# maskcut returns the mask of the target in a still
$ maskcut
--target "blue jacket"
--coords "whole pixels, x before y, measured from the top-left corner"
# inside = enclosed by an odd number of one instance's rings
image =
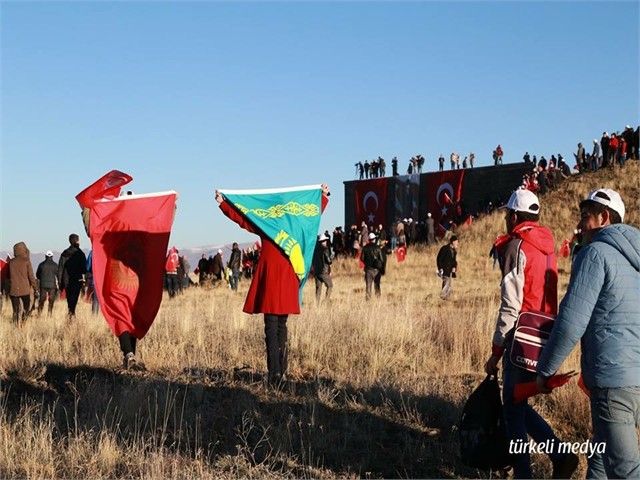
[[[574,263],[571,281],[566,294],[560,305],[558,314],[550,337],[542,352],[537,368],[539,374],[547,377],[555,374],[580,338],[582,352],[581,365],[584,382],[587,388],[612,388],[640,386],[640,231],[632,226],[621,224],[614,224],[604,228],[595,235],[591,243],[580,251]]]

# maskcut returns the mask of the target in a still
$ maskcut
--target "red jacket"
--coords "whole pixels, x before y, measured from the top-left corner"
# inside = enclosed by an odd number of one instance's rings
[[[534,222],[523,222],[515,227],[511,235],[500,237],[495,244],[502,259],[503,277],[501,285],[501,304],[493,340],[493,351],[495,355],[501,355],[506,340],[510,339],[519,313],[527,311],[539,311],[557,315],[557,287],[558,279],[554,237],[549,229]]]
[[[261,234],[227,202],[223,201],[220,205],[222,212],[242,228],[261,237],[262,251],[244,304],[243,311],[252,314],[259,313],[279,315],[300,314],[299,293],[300,282],[288,258],[280,248],[273,243],[271,239]],[[328,199],[323,195],[322,200],[322,212],[326,206]]]

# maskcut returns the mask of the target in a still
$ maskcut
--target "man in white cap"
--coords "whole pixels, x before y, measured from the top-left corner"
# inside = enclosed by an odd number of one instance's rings
[[[39,282],[39,290],[38,315],[40,315],[43,309],[45,301],[48,299],[48,315],[52,314],[53,307],[57,294],[58,285],[57,282],[57,273],[58,265],[53,259],[53,255],[52,251],[47,251],[45,255],[45,260],[38,265],[36,272],[36,277]]]
[[[431,214],[430,211],[427,215],[426,223],[427,237],[427,241],[428,245],[432,245],[435,244],[435,223],[434,219]]]
[[[507,235],[498,237],[495,244],[502,268],[501,303],[492,342],[492,353],[485,365],[486,374],[497,375],[499,361],[507,351],[502,361],[503,373],[503,413],[507,435],[512,444],[529,444],[529,434],[537,444],[559,445],[560,441],[545,420],[526,401],[515,402],[514,391],[517,384],[536,381],[536,374],[512,363],[509,356],[518,315],[523,312],[539,312],[555,315],[557,311],[557,270],[554,237],[549,229],[538,224],[541,203],[533,192],[519,188],[510,197],[508,203],[504,206]],[[548,454],[553,464],[553,478],[569,478],[578,465],[577,455],[550,450]],[[529,451],[524,448],[522,453],[512,454],[514,478],[532,478],[532,472]]]
[[[376,241],[377,237],[375,233],[371,232],[368,237],[368,243],[363,247],[361,259],[364,264],[366,292],[366,298],[368,301],[371,297],[372,284],[375,284],[375,293],[378,298],[381,294],[380,283],[382,274],[384,274],[385,264],[385,259],[382,250]]]
[[[326,301],[330,300],[333,284],[330,274],[332,261],[330,249],[328,247],[329,238],[325,233],[319,236],[314,252],[312,263],[314,272],[316,292],[316,301],[318,305],[321,301],[322,289],[322,284],[326,285]]]
[[[215,285],[218,281],[222,280],[222,276],[224,272],[224,265],[222,257],[223,253],[222,249],[218,249],[218,250],[211,263],[210,271],[213,276],[213,282]]]
[[[640,478],[640,457],[637,428],[640,423],[640,317],[638,311],[638,297],[640,293],[640,230],[624,223],[625,206],[618,192],[604,188],[592,192],[580,204],[580,220],[577,227],[582,231],[582,247],[573,264],[571,280],[566,294],[562,301],[551,335],[543,350],[537,366],[539,390],[548,393],[545,386],[546,380],[558,370],[577,342],[581,340],[581,362],[582,380],[590,395],[593,439],[596,451],[588,460],[587,478]],[[597,446],[603,445],[604,453]]]

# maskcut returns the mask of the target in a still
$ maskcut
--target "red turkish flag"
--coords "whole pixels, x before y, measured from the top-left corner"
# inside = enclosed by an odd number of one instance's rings
[[[118,197],[122,187],[132,181],[132,176],[117,170],[112,170],[91,185],[86,188],[75,197],[81,207],[91,208],[95,202],[104,199],[112,199]]]
[[[437,172],[427,175],[427,184],[426,182],[428,212],[432,214],[436,225],[440,225],[443,219],[446,221],[452,219],[455,213],[454,206],[460,200],[462,189],[465,169]]]
[[[396,252],[397,260],[398,262],[402,262],[405,260],[406,256],[406,247],[404,246],[402,246],[398,248]]]
[[[8,262],[10,261],[10,257],[8,255],[6,261],[0,258],[0,284],[4,285],[5,282],[8,274]],[[0,294],[2,294],[1,291]]]
[[[386,226],[386,210],[387,182],[387,178],[377,178],[356,182],[355,193],[355,214],[356,220],[359,224],[363,221],[369,225],[381,225]]]
[[[165,260],[177,197],[176,191],[143,195],[131,195],[94,203],[90,213],[90,234],[93,250],[92,266],[96,291],[103,314],[113,333],[117,336],[127,331],[136,338],[141,339],[147,333],[157,314],[162,298]]]
[[[570,244],[571,242],[569,240],[565,239],[562,243],[558,253],[561,257],[568,258],[570,254],[571,248]]]

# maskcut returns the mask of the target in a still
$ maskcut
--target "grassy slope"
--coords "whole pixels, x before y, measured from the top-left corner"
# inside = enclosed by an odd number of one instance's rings
[[[154,326],[138,348],[149,370],[139,375],[120,371],[118,344],[101,318],[91,317],[89,305],[82,304],[80,319],[72,325],[66,325],[64,304],[57,303],[53,318],[33,318],[22,331],[10,325],[10,309],[5,305],[0,328],[0,477],[177,477],[184,478],[291,477],[479,477],[488,473],[466,468],[458,461],[456,425],[465,399],[481,378],[499,302],[499,276],[487,255],[493,239],[504,230],[500,212],[478,220],[462,236],[459,256],[460,274],[455,283],[453,301],[439,301],[439,280],[435,275],[436,247],[411,251],[403,265],[391,259],[380,299],[365,303],[363,275],[353,260],[337,262],[334,268],[334,296],[330,305],[314,306],[312,281],[307,284],[302,315],[290,317],[290,384],[277,393],[263,386],[264,344],[261,319],[240,313],[248,282],[243,282],[237,295],[224,288],[193,289],[171,302],[166,297]],[[609,171],[572,178],[542,199],[542,222],[552,228],[558,243],[570,236],[577,220],[576,203],[589,191],[602,185],[620,190],[627,203],[628,223],[638,226],[638,165],[634,162],[623,171]],[[565,440],[581,441],[589,437],[588,403],[572,383],[549,396],[535,400],[536,406]],[[547,459],[534,456],[536,475],[550,476]],[[561,294],[568,283],[568,260],[559,259]],[[565,368],[577,368],[578,356],[575,351]],[[584,458],[579,473],[585,474]]]

